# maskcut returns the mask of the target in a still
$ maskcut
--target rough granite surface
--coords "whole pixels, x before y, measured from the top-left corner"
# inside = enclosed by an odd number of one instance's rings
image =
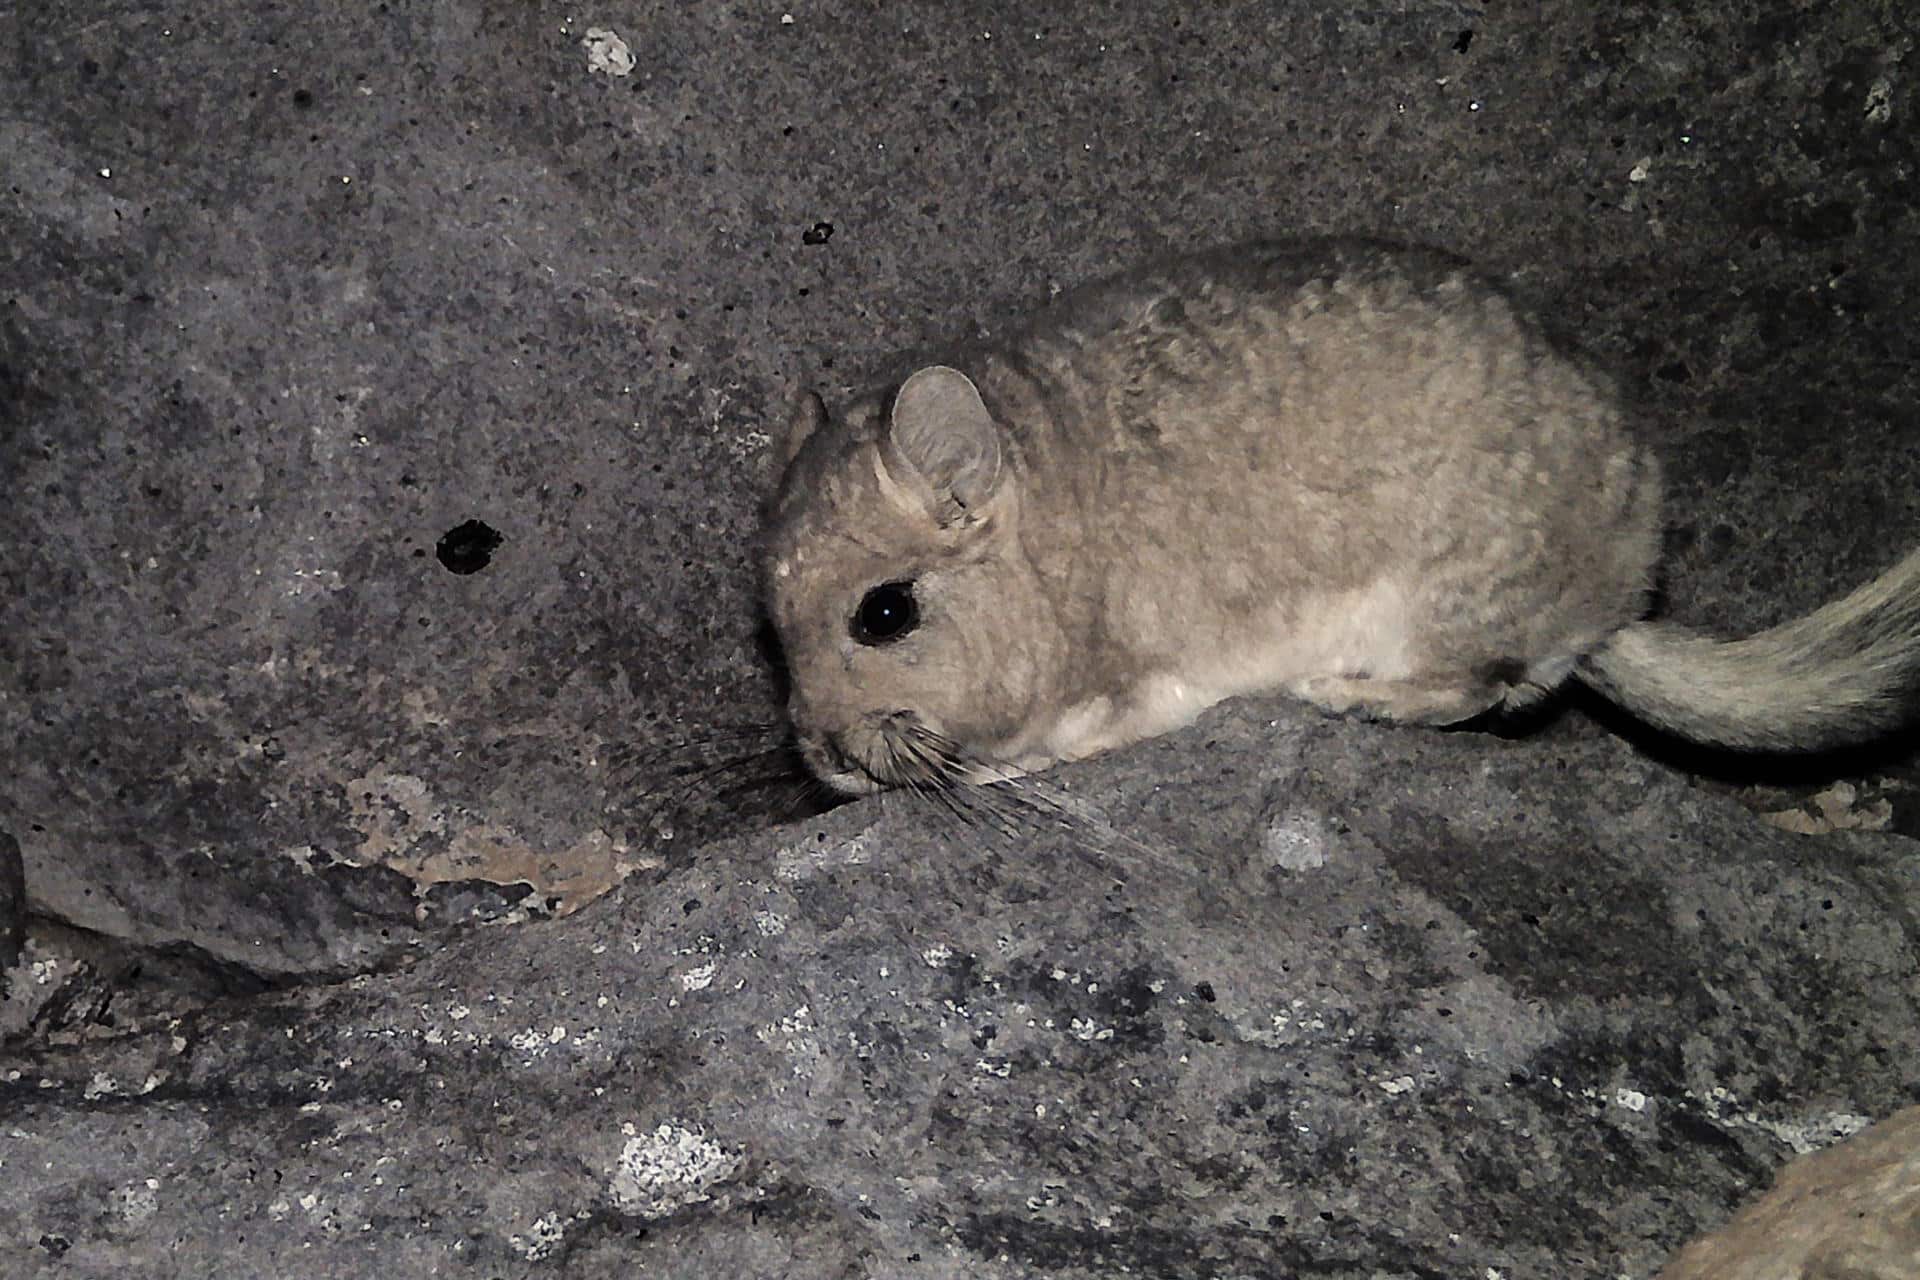
[[[1447,245],[1509,279],[1565,340],[1619,370],[1672,477],[1665,612],[1705,627],[1749,631],[1806,610],[1920,545],[1920,18],[1908,3],[1382,5],[608,3],[595,10],[458,0],[327,6],[91,2],[0,10],[0,959],[24,931],[0,1004],[0,1275],[1643,1276],[1765,1186],[1784,1162],[1920,1100],[1920,737],[1794,768],[1704,756],[1649,738],[1582,700],[1525,736],[1394,731],[1253,705],[1060,776],[1089,815],[1071,829],[998,839],[904,804],[860,803],[793,827],[681,767],[775,721],[779,686],[757,625],[750,552],[769,421],[797,381],[838,399],[961,336],[1000,329],[1062,288],[1160,251],[1289,232],[1361,231]],[[8,901],[6,836],[18,843],[27,917]]]
[[[940,828],[915,806],[850,806],[799,826],[710,843],[562,920],[491,929],[445,944],[404,973],[209,1007],[138,1030],[68,1032],[0,1067],[0,1230],[48,1275],[501,1274],[712,1276],[1641,1276],[1764,1184],[1773,1165],[1909,1104],[1920,1088],[1920,982],[1912,939],[1920,866],[1906,837],[1856,831],[1813,840],[1759,824],[1745,809],[1608,739],[1550,746],[1477,735],[1389,733],[1288,708],[1239,705],[1142,749],[1059,773],[1073,828],[1009,842]]]
[[[0,999],[5,999],[11,988],[10,970],[19,960],[24,940],[28,912],[23,865],[17,840],[0,831]]]

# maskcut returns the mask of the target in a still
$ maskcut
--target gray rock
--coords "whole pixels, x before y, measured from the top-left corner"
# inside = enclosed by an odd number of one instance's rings
[[[1731,1212],[1791,1151],[1903,1106],[1920,1086],[1920,987],[1908,924],[1920,902],[1920,860],[1905,837],[1855,832],[1812,840],[1782,831],[1614,741],[1404,733],[1241,704],[1180,735],[1057,775],[1074,823],[1006,840],[941,824],[913,805],[859,803],[807,824],[706,846],[560,922],[480,931],[438,949],[403,974],[281,995],[22,1053],[0,1067],[0,1238],[34,1243],[48,1274],[278,1274],[361,1276],[427,1273],[712,1276],[1647,1276],[1670,1249]]]
[[[0,675],[0,827],[18,837],[34,927],[0,1031],[0,1225],[8,1273],[414,1275],[469,1259],[476,1273],[720,1275],[1648,1275],[1678,1243],[1723,1221],[1791,1152],[1916,1098],[1913,742],[1818,767],[1858,781],[1858,806],[1815,801],[1810,841],[1753,819],[1807,798],[1747,763],[1610,738],[1582,709],[1524,739],[1393,732],[1234,707],[1189,733],[1062,776],[1120,834],[997,841],[902,805],[849,807],[800,832],[687,765],[744,749],[715,726],[772,722],[779,688],[757,640],[749,549],[766,416],[797,378],[839,398],[959,333],[1002,327],[1064,287],[1158,250],[1289,231],[1358,230],[1437,242],[1481,259],[1632,385],[1674,480],[1668,613],[1708,627],[1756,628],[1812,606],[1920,543],[1919,328],[1908,6],[1545,6],[1522,22],[1474,4],[987,7],[624,5],[594,16],[459,1],[275,8],[215,0],[174,16],[140,6],[17,6],[0,17]]]
[[[1740,1212],[1726,1227],[1684,1248],[1660,1275],[1660,1280],[1909,1280],[1920,1273],[1920,1106],[1902,1111],[1830,1149],[1791,1163],[1764,1197]]]
[[[10,834],[0,830],[0,1000],[5,999],[10,990],[9,970],[18,962],[25,934],[27,906],[23,869],[18,843]]]
[[[631,806],[684,736],[774,717],[775,689],[758,646],[748,550],[764,416],[796,378],[841,395],[946,336],[1002,325],[1069,285],[1163,248],[1333,227],[1436,241],[1481,258],[1636,384],[1675,478],[1671,611],[1701,623],[1752,628],[1810,606],[1920,540],[1913,325],[1920,284],[1897,51],[1912,34],[1903,5],[1759,18],[1734,5],[1654,21],[1572,7],[1522,25],[1439,0],[1378,14],[1154,6],[1036,22],[962,5],[911,15],[631,4],[605,21],[637,61],[627,76],[583,22],[444,0],[390,12],[220,4],[176,25],[131,8],[75,25],[55,6],[9,16],[15,70],[0,88],[0,287],[0,467],[17,499],[0,507],[8,624],[0,638],[0,737],[17,748],[0,782],[0,821],[20,838],[36,910],[84,928],[280,978],[350,972],[414,948],[448,921],[569,911],[658,854],[644,807]],[[687,840],[755,825],[764,804],[683,817]]]

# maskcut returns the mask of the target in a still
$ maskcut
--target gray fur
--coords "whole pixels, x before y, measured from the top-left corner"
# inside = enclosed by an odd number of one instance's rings
[[[1027,772],[1174,728],[1225,696],[1284,688],[1328,710],[1437,725],[1534,702],[1572,674],[1664,730],[1738,748],[1826,747],[1888,729],[1920,673],[1920,556],[1810,617],[1746,640],[1722,643],[1642,620],[1659,545],[1659,466],[1631,434],[1611,384],[1550,347],[1499,291],[1442,253],[1335,241],[1257,244],[1168,262],[1069,294],[1011,341],[916,372],[895,394],[858,403],[836,424],[803,398],[789,437],[790,460],[766,526],[766,596],[793,675],[792,719],[810,767],[839,790]],[[895,639],[862,638],[855,618],[870,589],[910,581],[919,624]]]

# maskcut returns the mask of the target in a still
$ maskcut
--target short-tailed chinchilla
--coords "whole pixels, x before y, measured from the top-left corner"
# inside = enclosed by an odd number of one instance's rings
[[[1821,749],[1874,736],[1898,724],[1920,677],[1920,552],[1818,612],[1747,639],[1723,641],[1643,619],[1661,540],[1661,476],[1607,380],[1552,348],[1502,292],[1444,253],[1350,241],[1256,244],[1168,261],[1064,296],[1015,338],[920,370],[831,423],[817,396],[802,396],[784,444],[785,472],[765,527],[765,592],[793,681],[789,712],[808,768],[838,792],[1015,776],[1164,732],[1237,693],[1283,689],[1327,710],[1437,726],[1538,701],[1571,675],[1660,729],[1711,744],[1768,751]]]

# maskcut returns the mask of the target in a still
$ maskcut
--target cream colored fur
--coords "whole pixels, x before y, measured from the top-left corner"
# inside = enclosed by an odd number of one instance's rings
[[[859,402],[836,424],[811,396],[802,400],[784,447],[787,469],[766,526],[766,598],[792,673],[791,717],[810,767],[842,791],[1034,770],[1178,727],[1222,697],[1285,689],[1330,710],[1440,724],[1538,700],[1572,674],[1663,729],[1726,746],[1791,750],[1849,742],[1895,724],[1920,674],[1920,556],[1810,617],[1744,641],[1719,642],[1641,620],[1660,542],[1659,474],[1606,380],[1551,348],[1500,292],[1443,254],[1349,242],[1253,245],[1167,262],[1064,297],[1015,339],[918,371],[894,393]],[[862,629],[863,603],[881,586],[911,596],[914,625],[880,639]]]

